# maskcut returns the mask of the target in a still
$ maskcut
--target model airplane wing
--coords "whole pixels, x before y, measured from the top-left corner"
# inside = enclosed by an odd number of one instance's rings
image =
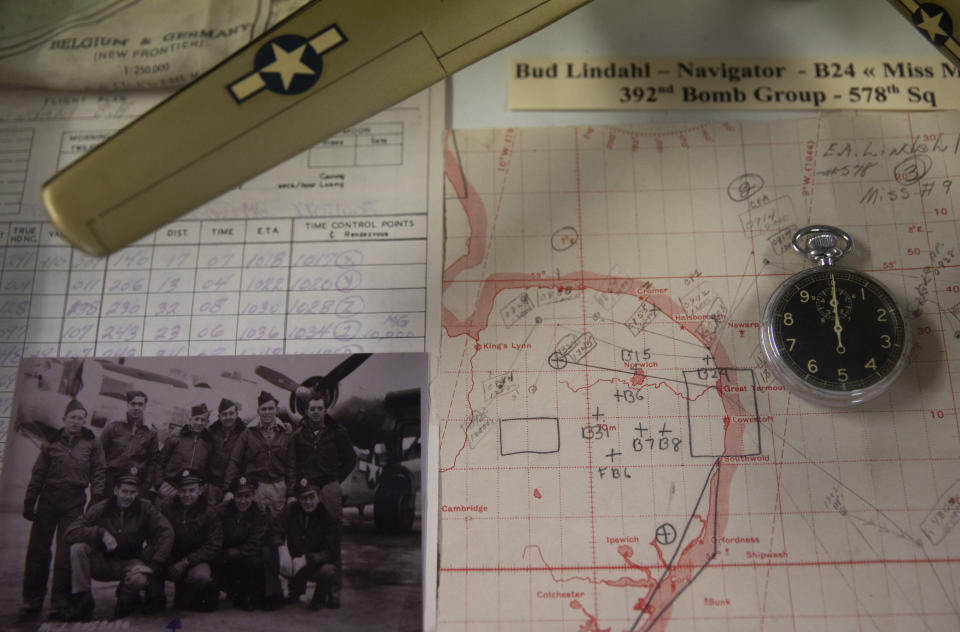
[[[938,0],[934,2],[926,2],[922,0],[889,0],[905,17],[913,23],[919,32],[949,59],[955,64],[960,66],[960,31],[960,9],[960,0]]]
[[[138,119],[48,181],[43,188],[44,202],[54,224],[68,240],[86,252],[103,255],[118,249],[274,165],[293,156],[325,138],[425,88],[449,74],[555,20],[590,0],[315,0]]]

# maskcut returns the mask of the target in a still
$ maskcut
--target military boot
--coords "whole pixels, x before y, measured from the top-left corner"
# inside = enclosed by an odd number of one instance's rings
[[[139,596],[128,597],[118,597],[114,610],[113,619],[121,619],[133,613],[139,609],[142,604]]]
[[[22,623],[32,621],[39,618],[42,608],[40,605],[29,604],[27,605],[23,605],[19,610],[17,616],[17,622]]]
[[[325,588],[319,585],[315,587],[311,600],[308,605],[308,609],[316,611],[323,608],[327,598],[327,593]]]
[[[212,612],[218,609],[220,591],[216,582],[210,582],[198,591],[195,602],[197,610],[203,612]]]
[[[69,612],[67,617],[70,622],[87,622],[92,621],[95,604],[92,593],[88,592],[72,593]]]

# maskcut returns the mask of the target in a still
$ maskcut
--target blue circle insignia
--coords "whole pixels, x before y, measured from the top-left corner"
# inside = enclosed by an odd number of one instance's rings
[[[322,71],[322,55],[315,51],[307,39],[298,35],[286,34],[274,38],[260,48],[254,58],[254,67],[259,73],[267,89],[275,93],[287,95],[298,94],[310,89],[318,80]]]
[[[912,20],[917,29],[928,39],[936,45],[942,45],[952,36],[953,28],[951,17],[942,6],[931,2],[918,3],[917,9],[912,13]]]

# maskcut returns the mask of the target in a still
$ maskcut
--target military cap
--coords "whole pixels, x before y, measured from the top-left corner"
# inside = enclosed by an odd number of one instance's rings
[[[222,398],[218,406],[218,413],[222,413],[231,407],[235,407],[239,409],[239,406],[234,402],[226,398]]]
[[[141,482],[142,482],[140,469],[136,466],[132,466],[124,470],[120,475],[115,478],[116,485],[124,484],[125,483],[140,486]]]
[[[306,478],[301,478],[297,483],[295,490],[296,495],[299,497],[311,492],[319,492],[320,488],[314,481]]]
[[[67,405],[64,412],[64,416],[68,415],[71,412],[77,410],[82,410],[86,413],[86,409],[80,401],[73,398]]]
[[[201,404],[193,406],[191,409],[190,415],[191,417],[203,415],[207,414],[209,411],[205,403],[201,403]]]
[[[245,491],[254,492],[257,487],[256,481],[249,477],[245,476],[240,476],[235,479],[231,485],[230,491],[235,494]]]
[[[205,483],[205,478],[202,472],[193,468],[185,468],[179,472],[177,476],[177,486],[182,487],[185,485],[193,483]]]
[[[258,407],[261,406],[270,401],[272,401],[278,404],[278,400],[271,394],[265,391],[261,391],[258,397]]]

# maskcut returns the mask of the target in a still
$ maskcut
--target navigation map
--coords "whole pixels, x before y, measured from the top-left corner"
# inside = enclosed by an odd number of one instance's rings
[[[446,241],[440,369],[432,388],[432,414],[439,431],[439,629],[607,630],[955,630],[960,624],[960,452],[960,228],[954,185],[960,187],[960,115],[884,114],[789,120],[657,124],[644,127],[594,127],[455,131],[446,141]],[[817,407],[789,394],[768,371],[759,345],[762,308],[779,283],[809,264],[789,246],[793,231],[812,223],[840,226],[854,237],[854,251],[842,262],[881,279],[907,311],[914,342],[909,368],[888,393],[865,405],[840,410]]]

